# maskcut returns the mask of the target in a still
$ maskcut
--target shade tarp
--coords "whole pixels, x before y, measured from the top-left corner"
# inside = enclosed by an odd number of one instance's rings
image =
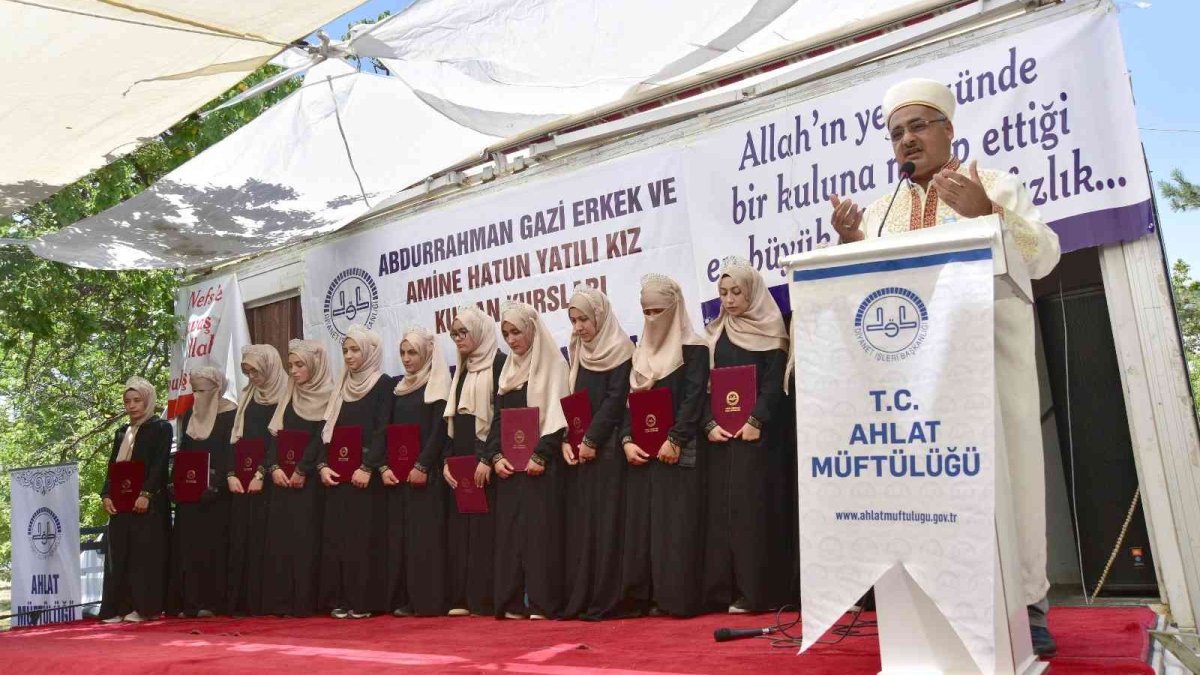
[[[40,256],[78,266],[114,269],[206,266],[339,228],[401,187],[409,185],[455,159],[498,140],[460,127],[419,101],[400,80],[363,72],[336,58],[312,67],[300,89],[225,139],[212,146],[141,193],[104,212],[31,242],[30,248]]]
[[[358,5],[364,0],[308,0],[299,3],[282,0],[131,0],[125,3],[108,0],[7,0],[0,3],[0,24],[5,30],[0,65],[4,92],[0,102],[0,216],[38,201],[142,144],[245,78],[288,44]]]
[[[947,0],[847,0],[838,3],[810,0],[422,0],[316,57],[303,89],[224,141],[213,146],[144,193],[104,213],[30,243],[37,255],[75,265],[120,269],[143,267],[203,267],[334,230],[367,212],[385,198],[504,139],[559,120],[786,46],[850,34],[895,18],[952,4]],[[378,58],[389,68],[391,78],[351,72],[342,55]],[[341,141],[328,90],[313,86],[334,72],[345,142]],[[278,62],[304,72],[303,55],[285,51]]]

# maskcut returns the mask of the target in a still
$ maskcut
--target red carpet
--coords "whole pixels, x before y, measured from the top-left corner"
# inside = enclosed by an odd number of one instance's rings
[[[371,672],[404,668],[418,672],[502,672],[541,675],[647,675],[653,673],[743,673],[759,675],[782,671],[821,675],[875,674],[880,666],[875,637],[848,637],[838,645],[821,645],[798,658],[790,648],[773,649],[763,638],[718,644],[712,640],[713,629],[723,626],[752,627],[770,623],[774,617],[714,615],[687,620],[654,618],[597,623],[509,621],[475,618],[399,619],[384,617],[362,620],[252,618],[248,619],[170,620],[138,625],[103,626],[90,622],[12,631],[0,635],[0,661],[3,672],[71,674],[258,672]],[[1051,662],[1054,675],[1147,673],[1148,629],[1156,616],[1146,608],[1054,608],[1049,617],[1059,645],[1060,656]]]

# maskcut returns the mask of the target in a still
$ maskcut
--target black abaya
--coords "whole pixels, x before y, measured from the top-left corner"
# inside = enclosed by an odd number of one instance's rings
[[[243,485],[243,494],[230,494],[228,597],[230,611],[234,614],[256,615],[261,612],[264,539],[267,527],[268,507],[271,485],[265,469],[266,459],[264,454],[263,462],[254,468],[264,475],[262,491],[254,494],[249,493],[247,484]],[[264,405],[251,400],[245,411],[242,437],[246,439],[266,439],[269,434],[267,428],[275,409],[275,405]],[[230,472],[236,472],[236,465],[231,461]],[[236,458],[236,444],[233,452]]]
[[[655,606],[661,611],[676,616],[692,616],[701,610],[699,599],[703,544],[703,473],[706,459],[696,450],[703,406],[708,404],[707,385],[709,369],[708,347],[685,344],[683,348],[684,364],[655,384],[655,388],[665,387],[671,390],[675,423],[667,434],[682,449],[678,464],[668,465],[655,458],[640,466],[629,465],[626,474],[626,503],[623,564],[624,606],[621,615],[638,615]],[[621,436],[623,441],[630,436],[631,420],[626,412]]]
[[[563,617],[570,618],[602,619],[618,611],[621,600],[621,562],[624,509],[624,480],[627,462],[618,437],[628,393],[631,362],[627,361],[610,371],[598,372],[579,367],[574,392],[587,391],[592,412],[592,421],[585,433],[585,440],[595,446],[595,459],[566,468],[566,546],[565,550],[566,600]]]
[[[381,480],[376,474],[385,457],[375,441],[376,434],[388,417],[391,391],[395,382],[389,377],[383,375],[362,399],[343,402],[336,426],[357,426],[362,428],[363,450],[362,466],[372,475],[366,488],[352,486],[350,475],[340,476],[341,483],[333,487],[323,487],[325,493],[320,572],[320,607],[327,610],[342,609],[360,613],[388,611],[385,595],[387,510],[386,499]]]
[[[321,484],[316,469],[317,464],[325,461],[325,446],[320,439],[324,421],[311,421],[301,418],[290,403],[284,412],[283,429],[308,433],[308,442],[295,470],[305,476],[305,482],[302,488],[283,488],[273,485],[269,497],[268,529],[265,533],[265,550],[262,587],[262,611],[266,613],[302,617],[311,615],[316,607],[317,573],[321,527]],[[273,435],[268,442],[267,456],[264,462],[268,481],[280,460],[278,440]]]
[[[493,475],[492,481],[485,489],[490,509],[488,514],[460,514],[451,498],[448,508],[447,539],[450,569],[450,604],[452,609],[466,609],[476,615],[491,616],[494,612],[493,573],[496,501],[494,487],[497,478]],[[476,418],[472,415],[457,413],[451,419],[454,435],[447,447],[448,456],[475,456],[480,462],[486,462],[487,456],[485,444],[476,438]],[[493,392],[498,390],[498,381],[506,356],[501,352],[497,352],[492,365]],[[464,379],[457,381],[456,400],[460,398]]]
[[[441,458],[448,440],[446,435],[445,402],[424,403],[425,386],[401,396],[392,396],[389,424],[414,424],[419,426],[422,446],[416,468],[426,473],[426,485],[419,487],[407,484],[408,475],[396,475],[401,484],[385,488],[388,504],[388,608],[404,609],[421,616],[441,616],[449,610],[449,570],[446,540],[446,512],[450,495],[441,474]]]
[[[206,610],[218,614],[229,613],[227,579],[230,506],[229,494],[225,476],[233,464],[233,452],[230,437],[236,411],[230,410],[217,414],[211,431],[207,439],[197,440],[186,434],[186,430],[193,413],[189,410],[181,419],[180,428],[185,431],[180,436],[178,452],[200,451],[209,453],[209,487],[199,502],[176,503],[173,534],[171,587],[167,612],[194,616],[200,611]]]
[[[543,463],[544,472],[537,477],[524,472],[525,467],[513,467],[516,472],[505,479],[494,473],[495,495],[495,614],[500,617],[506,613],[539,615],[548,618],[557,617],[563,604],[563,502],[562,481],[565,464],[560,453],[564,429],[540,437],[533,455]],[[487,443],[488,458],[493,467],[501,451],[501,410],[527,407],[527,389],[523,386],[498,397]]]
[[[105,619],[135,612],[147,619],[156,618],[163,613],[167,581],[167,567],[169,543],[169,501],[167,497],[168,462],[173,436],[171,423],[154,416],[140,427],[133,443],[131,460],[143,462],[145,471],[142,491],[149,499],[149,507],[146,513],[120,513],[110,517],[105,537],[105,573],[99,619]],[[115,462],[128,424],[116,431],[109,460]],[[110,483],[107,474],[100,493],[102,498],[109,495]]]
[[[782,603],[788,575],[778,542],[789,534],[781,528],[772,505],[772,457],[784,453],[784,438],[779,423],[783,394],[782,386],[787,354],[781,350],[754,352],[735,346],[724,332],[716,343],[715,367],[754,365],[756,371],[757,399],[750,416],[759,424],[761,438],[751,443],[736,438],[719,444],[703,439],[707,464],[707,520],[703,593],[706,610],[720,612],[733,605],[746,610],[762,612],[778,607]],[[710,404],[704,416],[710,422],[712,418]],[[732,435],[739,429],[724,429]]]

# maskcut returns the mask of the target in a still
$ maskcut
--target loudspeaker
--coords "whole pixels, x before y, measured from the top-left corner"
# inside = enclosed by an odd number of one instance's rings
[[[1118,537],[1138,484],[1122,387],[1104,289],[1095,287],[1040,297],[1037,306],[1069,499],[1073,480],[1072,519],[1078,528],[1084,579],[1089,593],[1094,591]],[[1139,503],[1100,595],[1131,594],[1156,594],[1158,589],[1144,515]]]

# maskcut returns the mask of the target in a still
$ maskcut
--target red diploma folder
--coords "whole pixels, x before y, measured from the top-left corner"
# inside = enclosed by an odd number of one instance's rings
[[[118,513],[127,513],[132,512],[135,503],[143,487],[145,471],[143,462],[136,460],[110,463],[109,468],[109,497]]]
[[[248,489],[250,483],[257,469],[262,463],[265,452],[265,438],[240,438],[235,445],[235,472],[244,489]]]
[[[672,395],[670,390],[664,386],[645,391],[631,392],[628,399],[631,418],[631,435],[634,443],[652,457],[656,457],[663,442],[667,440],[669,430],[674,424]]]
[[[580,445],[592,421],[592,412],[590,400],[587,390],[582,390],[576,393],[561,399],[561,406],[567,422],[567,440],[571,445],[574,458],[578,459]]]
[[[387,464],[399,481],[406,481],[409,474],[416,464],[421,449],[420,426],[412,424],[390,425],[386,428],[387,439]]]
[[[474,481],[474,474],[478,461],[476,457],[472,455],[447,458],[446,463],[458,485],[454,492],[458,511],[462,514],[482,514],[490,512],[485,491],[475,486]]]
[[[740,430],[749,418],[756,403],[757,389],[755,365],[745,365],[732,367],[716,368],[711,371],[711,409],[714,420],[726,431],[732,434]]]
[[[341,477],[334,480],[338,483],[348,483],[351,479],[353,472],[362,465],[362,428],[358,426],[338,426],[333,431],[331,440],[327,448],[327,464]]]
[[[177,503],[192,503],[199,502],[203,494],[209,487],[209,469],[210,453],[202,451],[180,451],[175,454],[173,474],[174,498]]]
[[[540,439],[539,408],[511,408],[501,410],[501,452],[517,472],[524,472],[536,446]]]
[[[302,459],[310,438],[309,433],[301,430],[288,430],[284,429],[279,431],[276,437],[277,443],[277,455],[276,462],[286,475],[290,479]]]

